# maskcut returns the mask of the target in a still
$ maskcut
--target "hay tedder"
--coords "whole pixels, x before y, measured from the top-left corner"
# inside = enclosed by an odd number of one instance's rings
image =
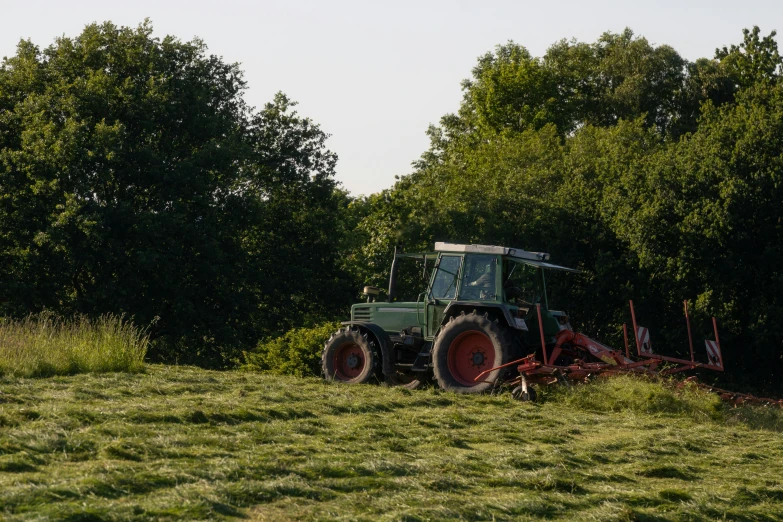
[[[478,393],[493,389],[502,383],[511,384],[513,395],[521,400],[535,400],[535,385],[578,382],[600,375],[632,374],[667,375],[697,368],[724,371],[716,319],[712,320],[714,339],[705,339],[706,363],[696,360],[691,332],[691,323],[686,301],[685,316],[689,338],[690,360],[653,353],[649,330],[638,324],[632,301],[630,305],[635,356],[631,357],[627,328],[624,324],[625,352],[618,351],[573,330],[565,312],[550,310],[546,289],[545,270],[573,272],[577,270],[549,263],[549,254],[497,246],[437,243],[432,253],[395,253],[386,301],[378,301],[380,289],[365,286],[366,301],[352,306],[351,319],[326,342],[322,356],[324,378],[352,383],[362,383],[381,378],[389,384],[417,388],[434,377],[441,388],[460,393]],[[432,266],[426,287],[415,302],[395,300],[398,263],[413,259]],[[782,403],[713,388],[725,399],[737,403],[747,402]]]
[[[708,363],[695,361],[692,339],[690,335],[690,319],[685,301],[685,316],[689,334],[690,360],[660,355],[653,353],[649,330],[637,324],[633,302],[629,301],[630,305],[637,359],[631,359],[628,338],[627,325],[623,325],[625,345],[625,355],[569,328],[558,332],[552,345],[548,347],[542,334],[541,339],[541,359],[537,360],[537,352],[503,366],[512,367],[516,365],[520,375],[510,383],[516,385],[513,393],[522,399],[534,397],[535,392],[530,388],[531,384],[553,384],[559,382],[583,382],[594,376],[603,375],[607,376],[628,373],[655,375],[668,375],[697,368],[723,371],[723,361],[721,353],[716,320],[712,317],[715,340],[705,340]],[[543,334],[540,305],[536,305],[536,314],[539,318],[539,332]],[[476,377],[477,381],[485,376],[483,372]]]

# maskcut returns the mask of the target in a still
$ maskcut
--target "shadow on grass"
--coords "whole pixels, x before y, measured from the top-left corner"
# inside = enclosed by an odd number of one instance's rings
[[[683,490],[673,489],[665,489],[660,491],[659,491],[658,495],[663,499],[672,502],[683,502],[691,500],[692,496],[687,492]]]
[[[635,510],[629,507],[627,507],[622,510],[617,519],[618,520],[624,522],[669,522],[673,519],[669,517],[646,513],[641,511]],[[700,518],[696,518],[696,520],[701,520]]]
[[[699,476],[687,470],[681,469],[677,467],[664,465],[665,466],[658,466],[649,468],[636,473],[641,476],[651,478],[672,479],[676,479],[688,481],[696,480],[700,478]]]
[[[124,447],[118,444],[111,444],[103,448],[102,453],[107,457],[113,459],[140,462],[144,460],[142,456],[136,453],[132,450],[130,448]]]
[[[520,488],[539,491],[558,492],[572,494],[576,495],[589,493],[589,491],[572,479],[563,479],[558,477],[546,476],[526,479],[518,482]]]
[[[268,485],[263,483],[249,483],[234,484],[224,489],[225,496],[231,500],[231,504],[241,507],[247,507],[271,502],[282,497],[292,497],[324,502],[337,498],[337,493],[320,488],[316,489],[305,485],[287,484]]]
[[[0,472],[13,473],[35,472],[38,468],[33,464],[24,460],[6,460],[4,461],[0,461]]]
[[[238,518],[248,518],[245,514],[237,508],[228,504],[218,502],[214,502],[211,506],[212,510],[216,513],[224,516]]]
[[[108,498],[119,498],[131,495],[147,494],[162,489],[172,488],[191,481],[190,477],[178,476],[167,476],[146,472],[135,472],[129,469],[126,474],[117,474],[105,479],[93,478],[85,481],[89,493],[99,497]]]
[[[737,491],[732,500],[732,503],[736,505],[749,505],[769,502],[772,503],[779,503],[783,502],[783,489],[778,488],[774,489],[764,487],[753,490],[741,486]]]
[[[58,516],[58,519],[67,522],[102,522],[110,520],[112,519],[100,511],[92,511],[87,510],[80,512],[75,512],[64,515],[62,517]]]

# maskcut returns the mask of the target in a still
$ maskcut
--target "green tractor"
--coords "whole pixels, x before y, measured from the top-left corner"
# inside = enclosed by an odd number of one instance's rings
[[[434,377],[441,388],[460,393],[480,393],[492,388],[504,375],[505,369],[497,369],[477,379],[479,375],[536,351],[542,331],[546,342],[551,343],[560,330],[571,329],[566,314],[548,309],[544,269],[578,271],[548,263],[549,254],[497,246],[452,244],[437,242],[433,253],[394,254],[386,303],[377,301],[379,289],[365,286],[366,302],[352,305],[350,320],[326,342],[322,357],[322,369],[326,379],[352,383],[364,383],[383,378],[388,384],[417,388]],[[425,263],[434,262],[426,290],[420,294],[415,302],[400,302],[395,300],[398,264],[401,259],[417,259]],[[535,305],[541,305],[541,329]]]

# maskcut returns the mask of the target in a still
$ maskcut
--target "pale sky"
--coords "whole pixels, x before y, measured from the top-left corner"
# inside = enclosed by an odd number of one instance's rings
[[[634,2],[630,1],[411,1],[379,2],[367,1],[179,1],[157,0],[112,1],[84,0],[54,1],[34,0],[16,1],[0,0],[0,57],[13,55],[19,39],[30,39],[43,49],[58,36],[77,36],[87,23],[108,21],[134,27],[149,16],[157,37],[171,34],[185,41],[200,36],[212,52],[230,62],[240,62],[249,85],[244,98],[258,108],[280,90],[299,103],[299,113],[316,121],[331,136],[327,146],[339,155],[336,178],[354,195],[375,193],[394,184],[394,176],[411,173],[410,165],[428,146],[425,130],[445,113],[457,111],[461,97],[460,81],[469,76],[478,56],[511,39],[540,57],[549,45],[565,37],[593,43],[604,31],[618,32],[627,27],[656,45],[670,44],[687,60],[713,56],[716,47],[741,42],[741,28],[759,25],[765,35],[774,29],[783,29],[783,2],[689,1]]]

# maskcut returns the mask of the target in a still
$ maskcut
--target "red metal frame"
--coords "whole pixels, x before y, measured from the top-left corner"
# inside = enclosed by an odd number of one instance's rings
[[[687,300],[683,301],[684,305],[684,311],[686,320],[688,336],[689,345],[690,351],[691,361],[695,361],[694,354],[692,337],[691,328],[688,311],[688,305]]]
[[[628,358],[630,358],[628,339],[627,326],[624,322],[623,327],[623,331],[624,341],[626,356]]]
[[[631,311],[633,331],[637,349],[637,355],[641,357],[641,348],[638,335],[638,331],[635,313],[632,300],[629,301]]]
[[[724,365],[722,357],[722,352],[719,339],[717,326],[716,319],[715,317],[712,317],[713,328],[714,330],[715,340],[718,350],[718,356],[720,363],[722,369]]]
[[[540,334],[540,338],[542,350],[543,359],[545,364],[547,363],[547,355],[545,339],[543,328],[542,317],[541,313],[540,304],[536,304],[538,320]]]
[[[535,353],[522,358],[482,372],[475,377],[475,381],[496,370],[516,365],[520,376],[511,383],[552,384],[560,380],[583,381],[593,375],[613,375],[627,373],[655,375],[667,375],[698,368],[724,371],[716,320],[712,318],[715,339],[720,365],[700,363],[695,360],[687,301],[683,302],[688,331],[691,359],[687,360],[651,353],[643,353],[633,301],[629,301],[629,305],[637,350],[638,361],[631,360],[628,339],[627,324],[622,325],[625,345],[625,355],[582,334],[568,330],[561,330],[556,336],[549,349],[546,342],[540,305],[536,305],[540,339],[542,351],[542,361],[537,360]],[[742,394],[733,394],[744,402],[757,399]],[[677,366],[657,369],[663,363],[671,363]],[[714,388],[717,393],[731,393]],[[762,399],[768,403],[772,400]]]
[[[722,364],[722,356],[717,338],[717,325],[715,317],[713,317],[713,324],[716,337],[716,342],[718,345],[718,354],[721,362],[721,366],[696,362],[693,356],[693,349],[691,343],[691,360],[688,360],[651,353],[645,354],[644,357],[673,363],[682,365],[676,368],[664,370],[662,374],[671,374],[697,368],[705,368],[720,371],[724,371]],[[629,301],[631,313],[634,323],[634,330],[637,334],[637,347],[640,358],[641,353],[636,325],[635,310],[634,311],[633,301]],[[690,323],[687,312],[687,302],[686,304],[686,318],[688,325],[689,337],[690,335]]]

